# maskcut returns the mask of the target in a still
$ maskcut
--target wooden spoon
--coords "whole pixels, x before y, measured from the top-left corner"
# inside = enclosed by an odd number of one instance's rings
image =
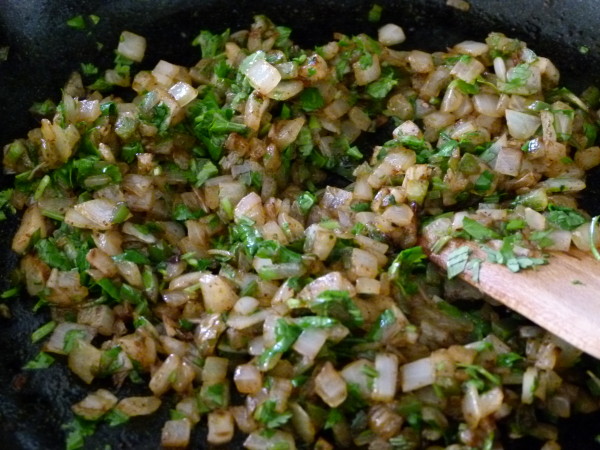
[[[588,354],[600,359],[600,261],[595,260],[591,254],[576,250],[568,252],[551,252],[548,264],[514,273],[504,266],[487,262],[481,264],[478,281],[474,281],[471,275],[466,271],[459,276],[483,292]],[[448,256],[452,251],[464,245],[469,246],[475,255],[482,254],[476,243],[453,240],[438,254],[431,252],[429,243],[423,238],[421,244],[433,262],[442,268],[446,268]]]

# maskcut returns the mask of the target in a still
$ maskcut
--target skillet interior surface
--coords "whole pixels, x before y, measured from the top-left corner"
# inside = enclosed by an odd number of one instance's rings
[[[334,31],[375,34],[377,26],[365,20],[372,3],[355,0],[287,1],[261,0],[228,2],[212,0],[4,0],[0,9],[0,47],[9,46],[8,60],[0,63],[0,145],[24,134],[36,124],[27,110],[32,103],[49,97],[58,100],[60,89],[72,70],[76,70],[81,62],[93,62],[102,67],[109,67],[121,31],[127,29],[148,37],[148,49],[143,67],[152,67],[160,57],[176,64],[191,64],[199,59],[199,51],[189,45],[201,28],[217,32],[230,28],[234,31],[249,26],[254,14],[265,14],[278,24],[293,27],[292,39],[305,47],[327,42]],[[531,0],[527,2],[496,0],[472,0],[471,10],[465,13],[446,6],[444,0],[377,0],[384,10],[382,23],[395,22],[404,28],[408,38],[403,48],[441,49],[465,39],[483,39],[492,30],[525,40],[537,53],[552,58],[563,75],[563,83],[576,92],[594,81],[600,58],[600,41],[596,39],[600,21],[600,4],[594,1]],[[47,320],[45,313],[32,314],[30,298],[19,301],[11,300],[12,319],[0,319],[0,443],[0,447],[18,449],[45,449],[64,448],[64,435],[60,426],[71,419],[70,405],[84,397],[87,388],[60,363],[44,371],[22,371],[21,367],[40,350],[30,343],[30,333]],[[86,448],[139,449],[156,448],[160,438],[160,430],[171,405],[166,404],[160,413],[116,428],[101,426],[96,434],[88,440]],[[565,449],[600,448],[593,438],[600,430],[597,414],[572,418],[561,427],[561,443]],[[0,263],[4,269],[1,288],[7,287],[9,274],[18,260],[10,251],[10,235],[17,225],[14,220],[3,223],[0,235]],[[83,31],[67,27],[66,20],[79,14],[94,14],[101,18],[98,24]],[[600,213],[599,184],[592,175],[584,204],[591,213]],[[193,448],[202,448],[205,431],[201,429],[192,436]],[[537,448],[541,444],[522,441],[507,448]],[[134,395],[136,387],[122,389],[119,396]],[[583,55],[578,49],[585,45],[590,51]],[[0,184],[7,185],[11,180],[5,177]],[[239,440],[229,448],[242,447]]]

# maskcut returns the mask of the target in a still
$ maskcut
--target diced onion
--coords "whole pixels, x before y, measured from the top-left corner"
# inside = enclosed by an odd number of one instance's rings
[[[406,39],[405,33],[401,27],[395,24],[387,24],[378,29],[378,41],[387,46],[391,46],[403,43]]]
[[[136,416],[149,415],[157,411],[161,404],[161,400],[159,398],[151,396],[147,396],[145,397],[127,397],[120,400],[116,407],[117,410],[130,417]]]
[[[187,83],[181,81],[174,84],[168,91],[179,105],[180,106],[185,106],[195,99],[198,94],[197,90]]]
[[[217,445],[224,444],[232,440],[234,433],[234,424],[233,417],[230,411],[226,410],[222,410],[218,411],[213,411],[208,414],[208,430],[207,439],[208,443]]]
[[[188,446],[191,433],[191,422],[186,418],[183,419],[171,420],[166,421],[162,429],[161,436],[161,442],[162,446],[167,447],[183,448]]]
[[[142,62],[146,48],[146,39],[143,37],[128,31],[123,31],[120,37],[117,52],[123,56],[135,62]]]
[[[251,85],[262,94],[266,95],[275,89],[280,82],[282,77],[278,70],[264,59],[257,58],[249,66],[246,70],[245,73]]]
[[[326,362],[323,366],[319,373],[315,378],[315,388],[316,392],[326,404],[333,408],[338,406],[343,403],[347,396],[347,389],[345,380],[342,377],[334,368],[331,362]]]
[[[435,372],[433,364],[430,357],[426,357],[406,364],[400,367],[400,371],[402,390],[405,392],[416,390],[434,383],[435,379]]]
[[[376,401],[388,402],[392,401],[396,393],[397,378],[398,372],[398,358],[396,355],[389,353],[386,354],[380,353],[375,356],[375,369],[377,374],[373,382],[373,389],[372,398]]]
[[[541,124],[540,118],[536,116],[508,109],[505,111],[505,115],[510,135],[517,139],[527,139],[534,135]]]
[[[118,400],[111,392],[104,389],[100,389],[85,397],[82,401],[72,406],[72,410],[79,416],[92,421],[97,420],[116,405]]]

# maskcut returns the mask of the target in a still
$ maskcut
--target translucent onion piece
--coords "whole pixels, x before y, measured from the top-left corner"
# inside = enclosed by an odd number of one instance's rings
[[[161,436],[161,445],[165,447],[172,447],[179,448],[188,447],[191,433],[191,422],[186,418],[166,421],[162,429]]]
[[[517,139],[527,139],[534,135],[537,130],[541,125],[541,121],[539,117],[513,110],[507,109],[505,115],[509,132],[511,136]]]
[[[73,405],[72,408],[73,412],[79,416],[92,421],[97,420],[116,405],[118,400],[111,392],[104,389],[100,389],[88,395],[81,401]]]
[[[174,84],[168,91],[172,96],[175,100],[181,107],[185,106],[195,99],[198,94],[197,90],[187,83],[181,81]]]
[[[263,59],[257,58],[250,65],[245,72],[249,82],[254,88],[265,96],[275,89],[281,80],[281,75],[275,67]]]
[[[432,384],[435,380],[435,372],[433,364],[430,357],[426,357],[406,364],[401,367],[400,372],[401,376],[402,390],[406,392],[412,391]]]
[[[123,56],[135,62],[142,62],[146,48],[146,39],[143,37],[128,31],[123,31],[120,37],[117,52]]]
[[[382,26],[378,31],[378,41],[386,46],[391,46],[403,43],[406,39],[405,33],[401,27],[395,24],[389,24]]]
[[[386,354],[380,353],[375,356],[375,369],[377,374],[373,381],[373,390],[372,397],[374,401],[391,402],[396,394],[397,377],[398,373],[398,358],[396,355],[389,353]]]
[[[243,444],[246,449],[251,450],[262,450],[272,448],[284,448],[287,450],[296,450],[296,446],[294,438],[290,433],[284,431],[276,430],[267,434],[261,431],[255,431],[249,434]]]
[[[152,396],[141,396],[139,397],[127,397],[120,400],[116,407],[117,410],[130,417],[146,415],[150,415],[157,411],[161,404],[161,400],[159,398]]]
[[[31,238],[38,232],[41,238],[45,238],[47,234],[47,230],[44,218],[41,213],[40,208],[36,205],[32,205],[27,209],[23,215],[20,226],[14,236],[12,242],[12,250],[18,253],[24,253],[29,246]]]
[[[213,411],[208,414],[208,428],[207,439],[208,443],[218,445],[227,443],[232,440],[234,433],[234,422],[232,413],[227,410],[220,410],[218,411]]]
[[[315,391],[328,406],[335,408],[344,402],[347,396],[347,389],[345,380],[334,368],[331,362],[326,362],[323,366],[319,373],[315,378]]]

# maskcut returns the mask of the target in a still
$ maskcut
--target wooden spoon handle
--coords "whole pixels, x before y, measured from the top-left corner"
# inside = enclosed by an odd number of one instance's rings
[[[468,271],[459,276],[485,293],[571,344],[596,358],[600,358],[600,263],[589,254],[578,250],[573,250],[568,253],[552,252],[548,264],[514,273],[504,266],[487,262],[481,264],[478,282],[474,281]],[[430,253],[426,241],[424,247],[432,261],[441,267],[446,268],[448,256],[452,251],[466,244],[475,252],[479,251],[476,244],[471,242],[451,241],[439,254]]]

